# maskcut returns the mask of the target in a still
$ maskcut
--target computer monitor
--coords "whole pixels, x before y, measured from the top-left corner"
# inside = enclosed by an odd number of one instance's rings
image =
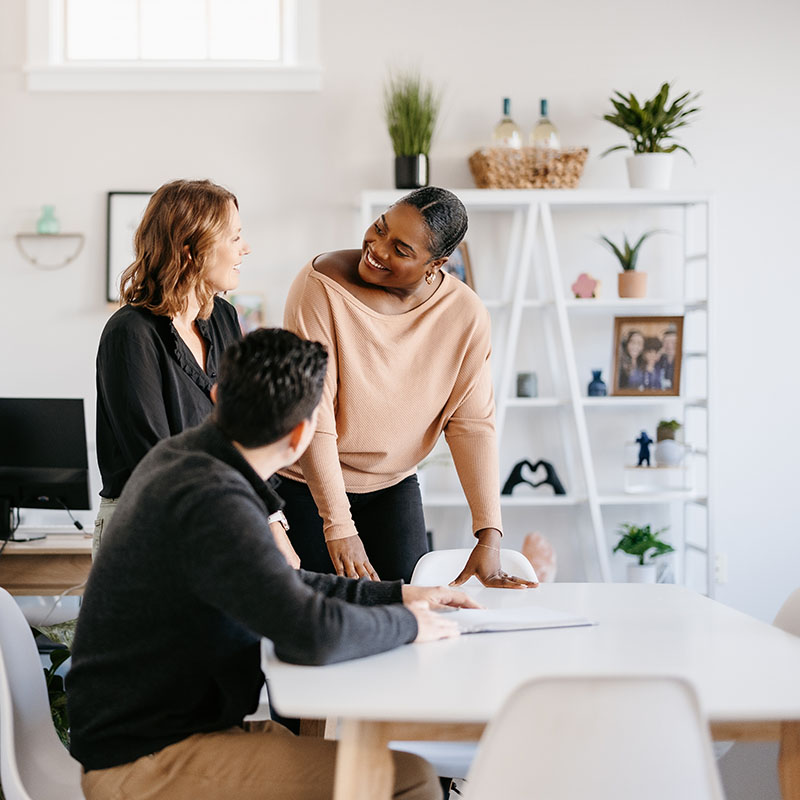
[[[0,540],[10,538],[16,525],[11,520],[18,508],[68,509],[90,509],[88,468],[83,399],[0,398]]]

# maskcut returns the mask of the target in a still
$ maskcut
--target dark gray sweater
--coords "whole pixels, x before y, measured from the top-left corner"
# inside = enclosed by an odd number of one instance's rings
[[[240,724],[244,716],[255,710],[263,680],[260,664],[260,636],[273,640],[278,658],[298,664],[317,665],[379,653],[415,639],[417,621],[401,603],[401,583],[358,581],[290,569],[274,542],[265,517],[281,506],[281,501],[212,422],[158,443],[137,466],[125,488],[92,569],[79,618],[67,686],[72,755],[88,769],[102,769],[129,762],[196,733],[219,730]]]

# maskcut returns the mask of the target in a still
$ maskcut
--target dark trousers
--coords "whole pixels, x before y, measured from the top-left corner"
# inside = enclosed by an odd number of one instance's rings
[[[402,579],[408,582],[418,559],[429,550],[419,485],[415,474],[390,487],[368,493],[348,493],[352,516],[370,562],[382,580]],[[284,510],[290,527],[288,535],[304,569],[324,573],[334,572],[323,534],[323,523],[307,484],[282,477],[276,490],[286,503]]]

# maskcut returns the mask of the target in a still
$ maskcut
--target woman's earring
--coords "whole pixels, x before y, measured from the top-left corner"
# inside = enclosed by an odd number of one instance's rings
[[[426,283],[429,285],[432,285],[434,278],[434,273],[427,272],[425,276]]]

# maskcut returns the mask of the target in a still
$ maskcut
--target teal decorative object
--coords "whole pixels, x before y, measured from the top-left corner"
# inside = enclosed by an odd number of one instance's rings
[[[55,207],[52,205],[43,205],[41,215],[36,224],[36,229],[38,234],[58,234],[60,231],[60,224],[55,215]]]

